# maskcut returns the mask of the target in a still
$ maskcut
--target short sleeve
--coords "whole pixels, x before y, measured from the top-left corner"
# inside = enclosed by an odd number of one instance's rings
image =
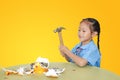
[[[72,48],[71,52],[75,54],[76,49],[79,45],[80,47],[80,44],[78,44]]]
[[[94,50],[90,50],[87,52],[85,54],[82,58],[86,59],[90,65],[94,66],[95,64],[96,66],[96,63],[100,57],[100,55],[97,49],[92,49]]]
[[[73,53],[75,53],[75,47],[70,51]]]

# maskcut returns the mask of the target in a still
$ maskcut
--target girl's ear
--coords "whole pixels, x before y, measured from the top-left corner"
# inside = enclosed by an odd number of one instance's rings
[[[99,33],[95,31],[93,32],[92,33],[92,37],[94,37]]]

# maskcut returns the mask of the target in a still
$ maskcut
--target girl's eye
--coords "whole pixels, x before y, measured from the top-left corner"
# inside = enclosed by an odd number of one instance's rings
[[[77,30],[80,32],[82,30]]]
[[[85,31],[83,30],[83,32],[87,32]]]

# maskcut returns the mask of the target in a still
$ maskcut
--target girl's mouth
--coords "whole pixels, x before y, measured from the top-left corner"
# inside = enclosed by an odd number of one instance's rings
[[[81,38],[83,37],[79,35],[79,38]]]

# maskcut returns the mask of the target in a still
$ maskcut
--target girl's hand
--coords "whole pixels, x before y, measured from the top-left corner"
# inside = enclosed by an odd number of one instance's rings
[[[65,54],[59,49],[62,56],[65,57]]]
[[[62,47],[64,46],[60,46],[59,49],[62,56],[65,57],[65,52],[64,54]]]
[[[59,50],[63,53],[65,54],[68,50],[68,48],[62,45],[60,45]]]
[[[66,47],[62,45],[60,45],[59,49],[61,53],[61,54],[69,63],[70,59],[67,55],[66,53],[68,53],[66,52],[70,50]]]

